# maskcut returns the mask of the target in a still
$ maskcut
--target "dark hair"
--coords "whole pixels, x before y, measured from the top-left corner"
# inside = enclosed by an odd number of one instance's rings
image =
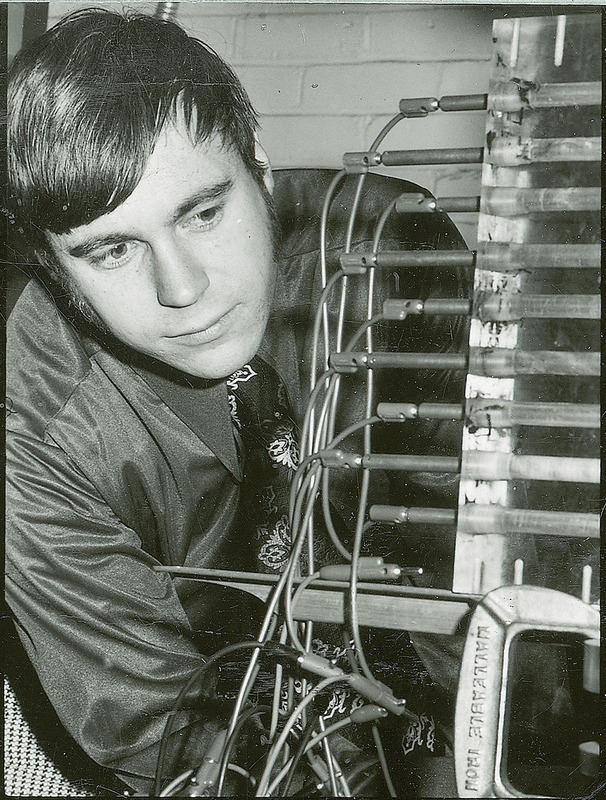
[[[188,35],[175,23],[139,14],[123,15],[98,8],[72,13],[17,55],[9,71],[9,205],[15,222],[34,246],[46,250],[43,232],[63,233],[115,209],[130,195],[138,183],[164,124],[182,112],[195,143],[217,135],[226,147],[234,147],[255,179],[261,184],[263,171],[255,156],[256,115],[241,84],[231,69],[210,47]]]

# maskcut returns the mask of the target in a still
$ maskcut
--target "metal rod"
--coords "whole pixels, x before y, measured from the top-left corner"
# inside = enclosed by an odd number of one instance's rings
[[[168,21],[172,19],[176,16],[178,3],[176,2],[158,2],[156,8],[155,17],[164,21]]]
[[[529,426],[586,428],[600,428],[600,406],[596,404],[554,403],[544,402],[526,403],[497,399],[472,398],[468,402],[466,412],[467,425],[474,428],[508,428],[516,425]]]
[[[381,268],[388,268],[443,267],[447,268],[456,267],[473,267],[475,263],[475,252],[465,250],[420,250],[396,251],[384,250],[374,254],[370,251],[344,254],[339,258],[342,265],[349,266],[362,265],[367,266],[371,264]]]
[[[431,369],[464,370],[467,365],[467,358],[465,354],[441,353],[398,353],[377,352],[368,354],[360,354],[367,356],[366,366],[372,369],[392,368],[415,369]]]
[[[517,166],[535,163],[558,162],[597,162],[601,160],[601,142],[600,137],[571,137],[536,139],[532,138],[520,139],[513,136],[503,136],[494,140],[485,156],[486,161],[496,166]]]
[[[468,212],[472,213],[480,211],[480,196],[472,196],[470,197],[445,197],[436,199],[436,210],[447,212]]]
[[[406,523],[417,524],[426,524],[451,525],[455,523],[456,515],[455,509],[411,507],[384,505],[377,504],[370,507],[369,512],[369,517],[371,521],[382,522],[393,524],[402,524]]]
[[[472,534],[518,534],[556,536],[576,538],[590,538],[595,539],[599,537],[599,515],[573,512],[558,512],[527,509],[517,509],[494,505],[483,505],[476,503],[467,503],[458,508],[458,532]]]
[[[526,108],[534,109],[579,106],[600,106],[602,97],[601,82],[578,82],[545,84],[528,88],[512,81],[499,84],[490,95],[488,102],[490,110],[505,112],[516,112]]]
[[[599,459],[564,457],[516,455],[511,453],[465,451],[463,454],[461,472],[463,477],[473,480],[493,481],[504,480],[535,480],[594,484],[600,481],[600,464]]]
[[[384,151],[381,155],[381,164],[390,167],[412,165],[481,163],[483,158],[483,148],[450,148],[449,149],[405,150]]]
[[[538,268],[573,269],[600,269],[601,249],[600,244],[559,245],[525,244],[514,244],[506,242],[481,242],[478,244],[477,259],[478,267],[498,271],[526,270],[530,271]]]
[[[601,207],[601,189],[597,187],[573,187],[561,189],[533,189],[506,187],[488,187],[482,197],[482,211],[487,214],[506,217],[514,217],[534,213],[573,211],[598,211]],[[452,209],[441,206],[445,211]]]
[[[478,294],[475,304],[475,314],[482,322],[491,321],[517,321],[525,318],[562,319],[600,319],[601,315],[600,295],[536,295],[505,293],[483,292]]]
[[[429,298],[424,302],[418,299],[406,299],[398,300],[392,299],[384,301],[382,311],[385,320],[404,320],[410,315],[459,315],[466,316],[471,314],[471,300],[459,298]]]
[[[545,351],[525,351],[514,349],[471,348],[469,359],[469,372],[476,375],[495,378],[514,377],[518,375],[551,375],[600,376],[600,353]]]
[[[446,112],[483,110],[487,110],[488,94],[474,94],[472,95],[466,95],[444,96],[438,100],[440,110]]]
[[[458,473],[460,469],[460,461],[458,457],[432,456],[392,454],[369,454],[362,456],[361,463],[362,468],[401,471],[419,472]]]
[[[434,213],[439,211],[448,212],[478,212],[480,209],[480,196],[462,197],[451,197],[435,198],[427,197],[419,193],[411,193],[409,194],[404,194],[397,198],[395,208],[396,212],[401,214],[408,213]]]
[[[384,422],[400,422],[410,419],[445,419],[457,421],[463,420],[463,410],[461,406],[457,404],[427,403],[422,403],[418,405],[411,403],[378,403],[376,413]]]

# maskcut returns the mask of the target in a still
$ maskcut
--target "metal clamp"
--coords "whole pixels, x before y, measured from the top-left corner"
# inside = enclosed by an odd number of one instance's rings
[[[593,639],[599,636],[599,611],[573,596],[558,591],[530,585],[514,585],[496,589],[487,594],[472,613],[463,656],[456,704],[454,748],[457,789],[459,797],[492,798],[526,797],[507,781],[504,759],[507,732],[507,692],[512,645],[519,634],[529,630],[557,632]]]

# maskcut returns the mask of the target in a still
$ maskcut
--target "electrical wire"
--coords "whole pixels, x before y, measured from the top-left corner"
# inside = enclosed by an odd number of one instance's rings
[[[183,788],[184,785],[194,773],[194,769],[188,769],[169,783],[158,795],[160,797],[164,797],[171,796],[175,792]]]
[[[392,781],[383,745],[377,725],[373,723],[372,728],[372,734],[374,739],[380,766],[382,771],[386,786],[391,798],[397,798],[396,790]]]
[[[294,709],[286,722],[285,726],[275,743],[273,744],[267,759],[264,771],[259,783],[258,791],[256,796],[266,796],[267,788],[272,770],[279,756],[281,750],[297,719],[301,714],[302,710],[308,706],[319,692],[331,685],[342,681],[344,676],[331,676],[323,679],[314,687],[307,694]]]
[[[303,732],[298,746],[289,764],[285,765],[272,783],[268,790],[269,795],[272,796],[282,780],[285,776],[284,785],[279,796],[287,796],[289,790],[297,768],[303,755],[306,751],[307,745],[312,735],[319,716],[314,714],[314,718],[309,723]]]
[[[327,283],[327,266],[326,239],[328,224],[328,218],[333,196],[340,182],[345,178],[347,174],[346,170],[342,170],[335,175],[330,185],[324,200],[321,216],[320,227],[320,262],[322,287],[325,287]],[[327,308],[325,305],[322,310],[324,337],[325,363],[327,366],[330,349]],[[311,369],[312,382],[310,388],[313,391],[317,360],[312,360]]]
[[[154,795],[159,796],[161,789],[162,774],[169,738],[172,732],[176,716],[180,711],[188,693],[195,683],[208,669],[224,657],[240,650],[252,649],[261,650],[263,645],[258,642],[244,641],[229,645],[212,655],[199,667],[195,670],[179,692],[172,709],[167,718],[161,741],[154,780]]]
[[[242,728],[250,718],[256,715],[271,712],[271,707],[267,705],[260,705],[248,709],[239,715],[238,721],[229,737],[226,738],[221,758],[220,767],[216,787],[216,796],[221,797],[226,774],[229,764],[229,760],[237,738]]]

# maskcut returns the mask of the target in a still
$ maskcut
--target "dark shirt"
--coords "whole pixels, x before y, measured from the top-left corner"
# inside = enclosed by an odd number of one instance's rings
[[[97,338],[62,313],[46,289],[35,280],[26,287],[12,313],[8,328],[8,395],[6,589],[22,642],[61,721],[96,762],[110,767],[139,789],[153,775],[162,731],[178,691],[203,660],[197,631],[212,630],[217,597],[199,584],[153,571],[157,564],[254,570],[261,569],[239,508],[242,478],[224,382],[195,381]],[[276,299],[260,355],[281,374],[297,415],[303,411],[310,370],[311,324],[320,292],[319,224],[322,199],[334,174],[326,171],[289,171],[276,174],[276,203],[281,232]],[[464,246],[454,227],[442,214],[390,217],[382,241],[383,249],[444,249]],[[420,191],[408,183],[369,176],[353,245],[370,249],[374,225],[389,201],[405,190]],[[399,290],[402,297],[450,296],[467,292],[462,277],[426,271],[401,275]],[[327,237],[330,271],[334,271],[353,197],[354,178],[337,195]],[[443,321],[439,319],[410,338],[408,349],[445,349]],[[244,635],[256,622],[243,603],[236,634]],[[366,315],[355,295],[349,318],[354,329]],[[392,275],[380,275],[377,295],[394,294]],[[330,303],[330,314],[337,313],[337,297]]]

